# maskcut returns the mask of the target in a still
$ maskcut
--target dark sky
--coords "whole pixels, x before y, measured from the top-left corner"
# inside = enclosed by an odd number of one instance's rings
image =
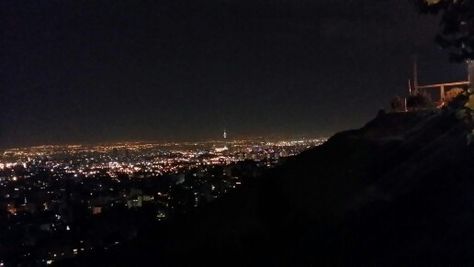
[[[433,40],[438,23],[436,18],[418,15],[408,0],[152,0],[145,1],[89,0],[30,0],[1,0],[0,5],[1,28],[0,77],[0,146],[7,147],[21,145],[60,143],[105,142],[124,140],[204,139],[219,137],[225,126],[232,136],[283,135],[326,135],[342,129],[360,126],[369,119],[395,95],[404,93],[411,70],[411,55],[417,52],[420,63],[421,81],[430,82],[465,78],[463,66],[449,65],[446,53],[438,49]]]

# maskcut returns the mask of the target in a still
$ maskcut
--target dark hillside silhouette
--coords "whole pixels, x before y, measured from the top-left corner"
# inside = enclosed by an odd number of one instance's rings
[[[474,214],[474,163],[474,151],[467,143],[468,129],[464,121],[457,119],[455,110],[382,114],[360,129],[335,134],[325,145],[304,152],[263,177],[251,181],[242,189],[192,214],[185,215],[154,231],[145,230],[136,243],[130,244],[99,258],[83,258],[78,262],[66,264],[131,265],[156,261],[169,266],[201,266],[205,265],[264,266],[376,265],[474,264],[470,241],[474,239],[471,224]]]

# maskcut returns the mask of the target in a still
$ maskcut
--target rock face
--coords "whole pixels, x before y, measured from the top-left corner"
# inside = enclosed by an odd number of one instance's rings
[[[134,265],[151,262],[157,265],[194,266],[211,265],[230,266],[348,266],[375,266],[474,265],[474,148],[467,144],[468,126],[455,117],[455,111],[445,110],[427,112],[382,114],[360,129],[343,132],[335,135],[322,146],[309,150],[289,160],[263,177],[247,184],[243,189],[201,210],[194,215],[171,222],[166,229],[147,234],[136,242],[96,262],[107,265]]]

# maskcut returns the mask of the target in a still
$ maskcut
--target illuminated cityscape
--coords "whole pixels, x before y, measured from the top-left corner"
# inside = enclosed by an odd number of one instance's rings
[[[474,266],[472,222],[474,211],[474,0],[390,0],[378,1],[316,0],[90,0],[0,0],[1,19],[0,94],[0,267],[77,267],[158,266],[162,267],[371,266]]]
[[[2,266],[24,264],[45,265],[86,253],[92,250],[106,250],[134,238],[138,229],[151,223],[162,223],[175,214],[186,212],[211,201],[262,174],[265,170],[281,163],[283,159],[325,142],[325,138],[271,141],[260,139],[228,140],[224,131],[224,140],[200,142],[162,143],[121,143],[106,145],[56,145],[6,149],[0,156],[0,247],[8,252],[0,258]]]

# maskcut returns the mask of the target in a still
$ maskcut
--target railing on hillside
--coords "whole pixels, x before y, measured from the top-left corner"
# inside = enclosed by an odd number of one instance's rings
[[[418,92],[431,89],[438,89],[439,91],[439,99],[433,99],[433,101],[437,104],[442,104],[444,101],[446,96],[446,92],[447,92],[452,89],[456,88],[460,88],[466,90],[469,88],[470,82],[468,81],[460,81],[456,82],[440,83],[435,84],[423,85],[415,85],[415,92]]]

